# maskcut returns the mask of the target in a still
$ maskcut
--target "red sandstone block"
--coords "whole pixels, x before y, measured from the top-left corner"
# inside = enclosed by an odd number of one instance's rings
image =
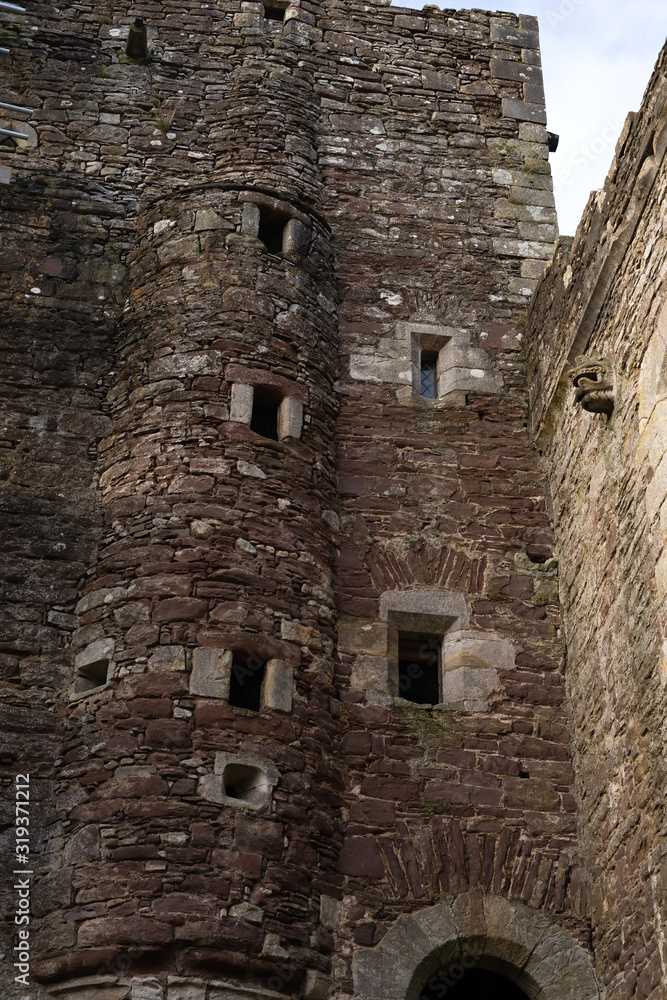
[[[174,598],[160,601],[152,613],[152,620],[158,622],[162,621],[166,622],[188,620],[204,620],[208,605],[207,601],[190,598]]]
[[[205,849],[199,849],[191,847],[180,847],[165,845],[164,851],[166,859],[171,863],[182,865],[200,865],[206,863],[208,856],[208,851]]]
[[[342,741],[342,749],[344,753],[348,754],[365,756],[371,751],[371,737],[369,733],[363,732],[350,732],[345,734]]]
[[[419,786],[411,780],[391,777],[370,777],[363,780],[361,787],[362,794],[375,798],[403,802],[416,801],[419,797]]]
[[[237,817],[234,840],[237,849],[249,853],[258,853],[266,857],[277,860],[282,857],[283,849],[283,824],[242,814]]]
[[[212,918],[218,914],[215,906],[200,900],[197,896],[184,892],[178,892],[169,893],[154,901],[151,908],[157,914],[164,917],[175,914],[200,914]]]
[[[166,795],[168,791],[168,785],[162,778],[157,775],[142,776],[136,775],[114,777],[97,788],[91,797],[95,800],[102,799],[106,803],[113,799],[119,799],[129,797],[145,797]]]
[[[124,699],[130,699],[141,697],[167,698],[188,691],[186,678],[175,672],[148,672],[144,674],[138,674],[123,678],[118,689],[118,697]]]
[[[110,851],[111,858],[115,861],[122,860],[145,859],[155,859],[158,855],[158,850],[156,845],[133,845],[120,847]]]
[[[220,728],[228,728],[235,715],[234,709],[225,703],[198,700],[194,712],[195,725],[199,729],[204,729],[209,727]]]
[[[195,779],[183,778],[174,782],[169,794],[176,796],[187,796],[195,794],[197,783]]]
[[[148,798],[135,800],[125,804],[125,811],[128,818],[151,819],[158,819],[177,818],[181,820],[191,818],[197,815],[197,806],[175,798],[168,801],[162,799]]]
[[[131,704],[132,714],[144,718],[158,719],[159,718],[171,718],[173,710],[173,703],[167,699],[155,698],[135,698]]]
[[[377,799],[364,798],[350,804],[350,818],[352,822],[356,822],[380,826],[392,826],[395,820],[395,803]]]
[[[147,745],[151,747],[187,747],[192,744],[187,721],[171,719],[169,720],[158,720],[150,722],[146,730],[145,740]]]
[[[87,947],[103,945],[112,942],[118,944],[134,945],[151,944],[166,944],[172,941],[172,930],[169,924],[157,920],[136,916],[127,916],[122,918],[114,917],[99,918],[83,922],[79,927],[78,938],[78,947]]]
[[[378,879],[383,878],[385,873],[377,842],[374,836],[366,836],[356,837],[352,836],[345,839],[338,858],[338,871],[343,874],[363,876],[369,879]]]

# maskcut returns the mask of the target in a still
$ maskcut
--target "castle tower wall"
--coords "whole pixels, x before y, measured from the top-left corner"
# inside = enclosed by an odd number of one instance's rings
[[[556,234],[543,113],[525,102],[538,99],[536,86],[511,82],[519,59],[537,79],[537,26],[533,19],[506,20],[478,12],[419,13],[382,8],[349,24],[335,7],[325,40],[340,69],[327,88],[322,127],[323,173],[341,281],[341,409],[338,432],[341,521],[338,564],[338,673],[346,732],[342,747],[350,768],[346,837],[338,864],[346,877],[339,940],[365,963],[365,948],[377,948],[398,915],[468,889],[509,895],[555,915],[587,943],[587,891],[578,856],[551,537],[536,457],[526,434],[526,388],[520,336],[522,316]],[[401,635],[413,632],[444,635],[438,708],[411,701],[410,678],[397,676]],[[420,354],[437,355],[435,400],[420,394]],[[386,990],[400,972],[378,960],[370,975],[387,975]],[[340,983],[346,993],[354,988],[351,976]]]
[[[27,199],[77,176],[77,197],[47,209],[57,220],[103,206],[90,222],[96,241],[68,243],[80,285],[54,278],[55,297],[81,303],[66,332],[81,337],[84,368],[89,334],[97,377],[76,447],[89,450],[79,501],[96,534],[68,564],[69,591],[48,565],[51,590],[29,593],[38,615],[62,614],[62,665],[46,720],[58,732],[53,811],[42,828],[32,972],[50,996],[128,1000],[219,1000],[224,997],[351,994],[360,986],[354,970],[401,916],[456,895],[462,906],[529,905],[546,939],[556,933],[570,964],[588,969],[588,897],[579,859],[553,562],[542,487],[526,435],[526,391],[519,322],[556,237],[535,18],[427,9],[424,14],[378,5],[293,3],[280,22],[260,3],[186,4],[169,1],[154,7],[71,6],[54,18],[31,73],[40,114],[57,113],[63,138],[39,125],[37,147],[16,152],[16,191]],[[439,642],[436,708],[403,697],[399,659],[403,632]],[[69,29],[80,40],[80,76],[53,108],[53,50],[66,56]],[[148,21],[149,59],[137,64],[123,55],[126,33],[138,13]],[[424,357],[432,359],[433,400],[420,391]],[[89,256],[123,264],[117,272],[85,270]],[[504,937],[502,960],[518,975],[518,954]],[[547,998],[558,971],[550,966],[536,979]],[[31,699],[10,676],[17,704]],[[22,300],[13,307],[22,324],[30,317]]]
[[[664,560],[664,361],[667,348],[663,294],[665,203],[665,53],[663,49],[639,113],[628,118],[606,183],[590,200],[574,240],[563,240],[539,289],[527,324],[533,431],[550,479],[568,654],[567,681],[573,715],[583,842],[591,876],[593,937],[600,976],[611,996],[661,996],[665,989],[663,934],[665,905],[663,844],[665,675]],[[581,376],[577,398],[570,371]]]

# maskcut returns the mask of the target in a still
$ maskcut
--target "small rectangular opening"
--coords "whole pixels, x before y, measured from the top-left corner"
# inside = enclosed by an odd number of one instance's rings
[[[234,763],[228,763],[225,768],[223,774],[223,784],[226,797],[253,805],[260,805],[265,796],[267,788],[266,777],[259,768],[249,765]]]
[[[272,254],[278,254],[282,253],[283,247],[283,236],[286,223],[286,219],[260,209],[260,219],[258,233],[258,238],[264,245],[267,251]]]
[[[281,401],[280,395],[274,390],[256,385],[254,392],[252,413],[250,425],[250,429],[264,437],[275,441],[279,440],[278,429],[278,413]]]
[[[442,637],[438,636],[406,632],[399,632],[398,641],[398,693],[400,697],[418,704],[438,704],[440,700],[440,668]]]
[[[433,399],[437,399],[437,367],[438,353],[430,351],[422,351],[420,361],[420,393],[424,398]]]
[[[261,689],[265,674],[265,662],[255,654],[245,654],[241,652],[235,652],[231,671],[229,697],[229,704],[234,707],[244,708],[253,711],[259,711],[261,703]]]
[[[264,2],[264,17],[269,20],[283,22],[286,11],[286,7],[276,6]]]

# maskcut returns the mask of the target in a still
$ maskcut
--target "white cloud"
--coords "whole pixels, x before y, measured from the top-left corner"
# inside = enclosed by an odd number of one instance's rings
[[[628,112],[638,110],[657,57],[667,35],[667,3],[663,0],[633,0],[631,11],[626,0],[507,0],[501,7],[508,12],[538,15],[539,20],[549,128],[560,135],[559,151],[551,157],[560,227],[563,234],[573,235],[591,191],[602,186],[614,154],[615,144]],[[421,9],[422,0],[399,0],[395,5]]]

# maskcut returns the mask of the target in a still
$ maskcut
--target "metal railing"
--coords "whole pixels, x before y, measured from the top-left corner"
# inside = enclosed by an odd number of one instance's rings
[[[26,14],[26,8],[13,3],[6,2],[0,0],[0,12],[15,14]],[[33,109],[0,101],[0,109],[25,114],[31,114]],[[17,132],[14,128],[0,128],[0,137],[16,139],[27,139],[26,133]],[[10,183],[12,175],[12,170],[8,167],[0,167],[0,183],[5,184]],[[0,53],[4,54],[8,54],[11,49],[4,47],[0,47]]]

